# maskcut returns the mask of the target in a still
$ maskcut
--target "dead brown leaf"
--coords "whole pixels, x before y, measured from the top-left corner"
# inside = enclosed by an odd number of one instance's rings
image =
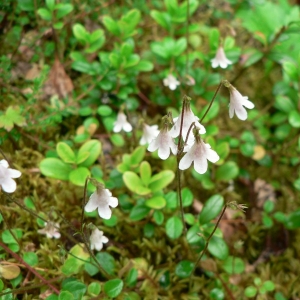
[[[60,98],[64,98],[73,91],[74,87],[72,81],[65,71],[64,67],[61,63],[57,57],[56,57],[53,65],[49,73],[48,78],[44,86],[44,92],[47,97],[52,97],[50,96],[56,95]]]

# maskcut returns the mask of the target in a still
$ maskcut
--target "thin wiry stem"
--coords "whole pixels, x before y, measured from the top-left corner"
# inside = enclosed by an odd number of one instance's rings
[[[196,262],[192,272],[191,274],[194,274],[195,270],[197,266],[201,260],[203,256],[207,250],[210,240],[214,234],[226,210],[227,206],[228,205],[225,205],[217,221],[213,230],[209,236],[206,242],[205,246],[203,250],[199,256]]]
[[[202,122],[205,117],[209,111],[218,93],[220,89],[223,84],[223,82],[220,82],[220,83],[217,88],[217,89],[210,103],[210,104],[202,118],[201,118],[200,122],[202,125]]]

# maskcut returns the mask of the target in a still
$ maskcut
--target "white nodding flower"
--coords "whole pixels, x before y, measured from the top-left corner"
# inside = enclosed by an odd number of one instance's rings
[[[110,206],[115,208],[118,204],[118,200],[116,197],[112,197],[112,193],[107,189],[106,189],[99,187],[90,197],[88,202],[85,207],[85,211],[87,212],[91,212],[95,210],[96,209],[98,209],[98,213],[101,218],[106,219],[110,219],[112,214],[110,207]]]
[[[13,193],[16,189],[16,182],[11,178],[18,178],[21,176],[21,172],[17,170],[9,168],[9,165],[7,161],[3,159],[3,160],[0,161],[0,184],[3,190],[4,191],[8,193]]]
[[[55,238],[57,239],[61,237],[61,235],[58,229],[60,227],[59,223],[55,223],[50,221],[51,222],[45,222],[45,228],[38,230],[38,233],[43,234],[44,234],[48,237],[46,238]]]
[[[203,142],[199,135],[196,135],[196,141],[195,143],[187,152],[182,158],[179,163],[179,169],[183,170],[187,169],[192,165],[190,164],[194,163],[194,170],[200,174],[204,174],[207,171],[208,165],[207,159],[208,160],[214,163],[218,161],[219,157],[217,153],[213,150],[212,150],[210,145]]]
[[[234,114],[235,113],[240,120],[246,120],[247,118],[247,112],[244,106],[249,109],[253,109],[254,108],[254,104],[250,101],[249,101],[247,96],[242,96],[231,84],[229,87],[230,95],[229,114],[230,118],[233,118]]]
[[[217,51],[215,58],[211,60],[212,66],[214,68],[218,67],[219,66],[224,69],[227,68],[228,64],[229,65],[233,63],[229,60],[227,58],[225,54],[224,50],[222,46],[220,46]]]
[[[159,134],[158,125],[154,125],[150,126],[144,123],[143,126],[143,134],[140,140],[140,145],[143,145],[148,144],[154,140],[158,135]]]
[[[180,86],[180,82],[171,74],[170,74],[165,78],[163,80],[164,87],[165,86],[169,87],[169,89],[174,90],[176,89],[179,84]]]
[[[95,228],[92,232],[90,238],[90,244],[91,250],[97,249],[95,250],[100,251],[101,251],[103,247],[103,244],[108,242],[109,241],[108,238],[103,235],[103,231],[101,231],[97,228]]]
[[[168,127],[166,123],[163,128],[159,133],[157,137],[150,143],[148,147],[148,151],[152,152],[158,149],[158,156],[162,159],[164,160],[168,158],[170,154],[170,149],[175,156],[177,153],[177,147],[172,138],[169,131],[168,132]]]
[[[199,117],[195,116],[190,107],[190,100],[185,99],[183,103],[183,107],[181,112],[179,116],[176,118],[174,118],[174,125],[170,131],[170,135],[174,138],[178,137],[180,133],[180,131],[182,115],[183,113],[183,115],[182,136],[185,141],[189,128],[194,121],[196,127],[199,129],[199,133],[202,134],[206,133],[206,130],[204,126],[199,123]],[[191,129],[189,136],[189,141],[192,135],[192,130]]]
[[[127,118],[125,114],[121,111],[119,111],[117,116],[117,120],[114,123],[113,131],[116,132],[121,132],[119,131],[124,130],[126,132],[131,132],[132,130],[132,126],[127,120]]]

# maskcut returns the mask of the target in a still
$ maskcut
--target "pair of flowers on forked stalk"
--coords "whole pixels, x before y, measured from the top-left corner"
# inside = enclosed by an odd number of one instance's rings
[[[247,112],[244,107],[251,109],[254,108],[254,104],[246,97],[241,95],[228,81],[224,80],[220,84],[215,94],[207,111],[200,122],[198,117],[194,115],[190,107],[190,98],[184,95],[182,111],[179,116],[173,120],[170,115],[163,117],[163,127],[157,137],[152,141],[148,147],[148,150],[152,152],[158,149],[158,156],[164,160],[168,158],[171,152],[179,157],[180,161],[178,166],[180,170],[184,170],[190,167],[193,162],[194,164],[194,168],[196,172],[203,174],[207,171],[208,165],[207,159],[208,160],[214,163],[220,160],[218,154],[213,150],[209,144],[203,142],[200,135],[206,133],[205,127],[201,123],[211,106],[221,86],[223,85],[228,88],[230,93],[229,115],[231,119],[236,114],[239,119],[243,120],[247,120]],[[180,137],[177,146],[174,141],[176,137]],[[173,127],[169,130],[170,123]],[[186,153],[182,156],[185,151]]]

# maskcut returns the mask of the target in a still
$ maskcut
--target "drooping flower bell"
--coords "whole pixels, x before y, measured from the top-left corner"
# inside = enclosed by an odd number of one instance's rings
[[[143,134],[140,140],[140,145],[143,145],[151,143],[158,135],[159,134],[158,125],[154,125],[150,126],[144,123],[143,124]]]
[[[180,131],[181,123],[182,123],[182,136],[183,140],[185,140],[189,129],[192,123],[198,128],[200,134],[204,134],[206,131],[205,127],[199,123],[199,117],[195,116],[190,107],[190,98],[186,97],[185,97],[183,101],[183,105],[182,110],[178,117],[174,119],[174,125],[170,131],[170,135],[174,138],[178,137],[180,135]],[[192,134],[189,134],[189,139],[191,138]],[[183,122],[180,121],[182,121],[182,116],[183,118]]]
[[[100,251],[101,251],[103,247],[103,244],[108,242],[109,241],[108,238],[103,235],[103,231],[101,231],[97,228],[94,228],[91,234],[90,239],[90,246],[91,250],[97,249],[95,250]]]
[[[229,114],[230,118],[233,118],[234,114],[235,113],[240,120],[246,120],[247,118],[247,112],[244,106],[249,109],[253,109],[254,108],[254,104],[250,101],[249,101],[247,96],[242,96],[239,91],[237,91],[235,87],[232,86],[229,82],[225,81],[224,82],[224,86],[228,88],[230,93],[230,95]]]
[[[168,118],[166,115],[163,120],[164,124],[163,127],[156,138],[150,143],[148,147],[148,151],[153,152],[158,149],[158,155],[161,159],[165,160],[169,157],[171,150],[174,155],[178,154],[177,153],[177,147],[172,137],[171,138],[170,132],[168,129]]]
[[[45,222],[45,228],[38,230],[38,233],[43,234],[44,234],[48,237],[46,238],[53,238],[57,239],[61,237],[61,235],[58,228],[60,227],[59,223],[55,223],[50,221],[49,222]]]
[[[165,79],[164,77],[163,82],[164,86],[170,87],[168,88],[171,90],[175,90],[180,83],[172,74],[169,74]]]
[[[227,58],[225,54],[224,50],[222,46],[220,46],[217,51],[216,54],[215,59],[214,57],[211,61],[212,65],[213,68],[217,68],[219,66],[224,69],[229,65],[233,63],[229,60]]]
[[[21,176],[21,172],[17,170],[9,168],[9,165],[7,161],[3,159],[3,160],[0,161],[0,184],[3,190],[4,191],[8,193],[13,193],[16,189],[16,182],[11,178],[17,178]]]
[[[121,132],[119,131],[124,130],[126,132],[131,132],[132,130],[132,125],[127,121],[127,117],[126,116],[122,110],[121,110],[118,112],[117,119],[114,123],[113,131],[116,132]]]
[[[196,128],[192,131],[194,131],[195,137],[195,142],[194,144],[181,159],[179,163],[179,169],[183,170],[187,169],[192,165],[190,164],[194,163],[194,170],[200,174],[204,174],[207,171],[208,165],[207,159],[208,160],[214,163],[218,161],[219,157],[217,153],[213,150],[212,150],[210,145],[203,142],[199,134],[199,129]]]
[[[118,199],[116,197],[112,197],[112,193],[107,189],[104,189],[104,188],[100,183],[97,187],[96,191],[91,195],[88,202],[85,206],[85,211],[87,212],[91,212],[95,210],[96,209],[98,209],[98,213],[101,218],[106,219],[110,219],[112,214],[110,207],[117,207],[118,203]]]

